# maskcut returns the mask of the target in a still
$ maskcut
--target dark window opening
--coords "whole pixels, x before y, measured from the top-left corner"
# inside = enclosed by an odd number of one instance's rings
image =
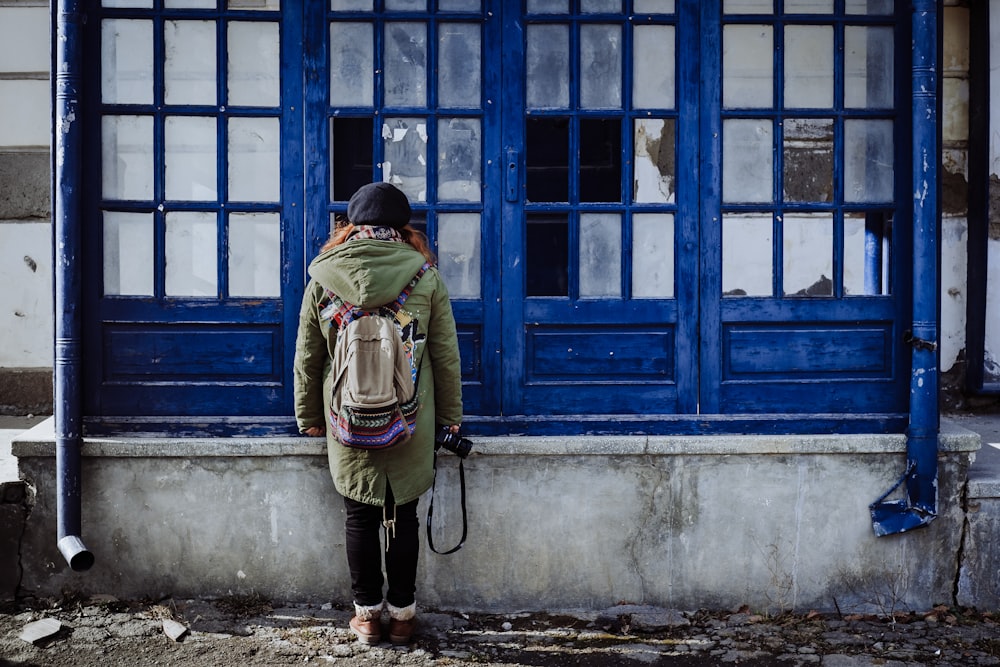
[[[554,118],[548,117],[528,118],[526,142],[527,200],[534,202],[568,202],[569,152],[569,119],[564,117]]]
[[[331,197],[333,201],[347,201],[358,188],[372,181],[373,177],[373,120],[369,118],[336,118],[331,120],[331,143],[330,152],[332,193]]]
[[[568,237],[569,229],[567,219],[563,216],[551,216],[529,215],[527,219],[526,288],[526,296],[568,296]]]
[[[616,119],[593,119],[586,118],[580,120],[580,202],[622,202],[621,170],[623,160],[621,140],[621,121]]]

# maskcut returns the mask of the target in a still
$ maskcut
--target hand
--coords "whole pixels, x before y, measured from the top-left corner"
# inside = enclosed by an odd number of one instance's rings
[[[325,428],[320,426],[313,426],[306,429],[303,433],[308,436],[316,437],[321,436],[325,434]]]
[[[449,427],[450,432],[454,434],[459,434],[461,429],[461,425],[459,424],[454,424]]]

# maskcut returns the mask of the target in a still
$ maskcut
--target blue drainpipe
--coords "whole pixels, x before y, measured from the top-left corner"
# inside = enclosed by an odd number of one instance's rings
[[[912,347],[909,425],[907,435],[907,468],[898,483],[870,506],[874,530],[877,536],[902,533],[929,524],[937,515],[937,452],[939,425],[938,402],[938,303],[939,293],[938,260],[938,172],[939,151],[937,119],[938,53],[938,0],[916,0],[912,5],[912,106],[913,280],[912,328],[905,338]],[[906,499],[888,501],[884,499],[905,482]]]
[[[81,540],[81,450],[82,444],[80,386],[81,358],[81,284],[80,253],[82,236],[80,211],[82,136],[80,111],[81,29],[80,0],[57,0],[53,5],[52,24],[55,28],[53,159],[55,328],[54,393],[58,548],[74,571],[86,571],[94,564],[94,557]]]

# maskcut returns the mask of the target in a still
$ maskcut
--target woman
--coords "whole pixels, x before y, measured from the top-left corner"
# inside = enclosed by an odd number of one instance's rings
[[[426,271],[413,288],[400,313],[405,344],[412,347],[418,382],[419,407],[414,435],[407,441],[390,449],[370,451],[348,448],[339,443],[328,423],[332,386],[330,366],[338,329],[320,314],[330,302],[330,292],[358,307],[369,310],[395,300],[426,262],[435,263],[425,237],[409,225],[411,210],[405,195],[389,183],[373,183],[360,188],[348,202],[348,223],[338,227],[309,268],[311,279],[306,287],[300,314],[294,369],[296,422],[301,433],[312,436],[326,435],[330,469],[336,489],[344,498],[346,513],[345,536],[355,610],[349,626],[361,643],[374,644],[381,640],[381,614],[386,607],[390,615],[389,638],[393,644],[408,644],[415,624],[415,585],[419,542],[417,509],[418,497],[433,485],[434,431],[442,425],[458,434],[462,418],[460,363],[455,323],[446,287],[435,267]],[[388,584],[384,599],[380,527],[386,526],[385,577]]]

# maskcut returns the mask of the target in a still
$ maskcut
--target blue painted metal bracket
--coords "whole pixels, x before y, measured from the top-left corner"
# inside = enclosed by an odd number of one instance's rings
[[[906,337],[912,348],[909,427],[907,433],[907,468],[898,483],[869,506],[876,536],[898,534],[927,525],[937,516],[937,464],[939,423],[938,402],[938,298],[939,290],[938,243],[938,164],[939,160],[938,119],[938,75],[939,13],[937,0],[918,0],[912,3],[912,110],[913,276],[913,327]],[[890,501],[885,499],[905,482],[906,498]]]
[[[82,442],[81,419],[81,343],[82,319],[79,311],[82,301],[80,254],[82,246],[80,205],[81,193],[82,122],[79,108],[82,53],[82,27],[81,0],[59,0],[53,4],[52,24],[56,32],[53,39],[56,48],[53,99],[54,118],[53,137],[53,190],[55,338],[54,367],[57,522],[57,546],[72,569],[76,571],[89,570],[95,558],[81,540],[81,452]]]

